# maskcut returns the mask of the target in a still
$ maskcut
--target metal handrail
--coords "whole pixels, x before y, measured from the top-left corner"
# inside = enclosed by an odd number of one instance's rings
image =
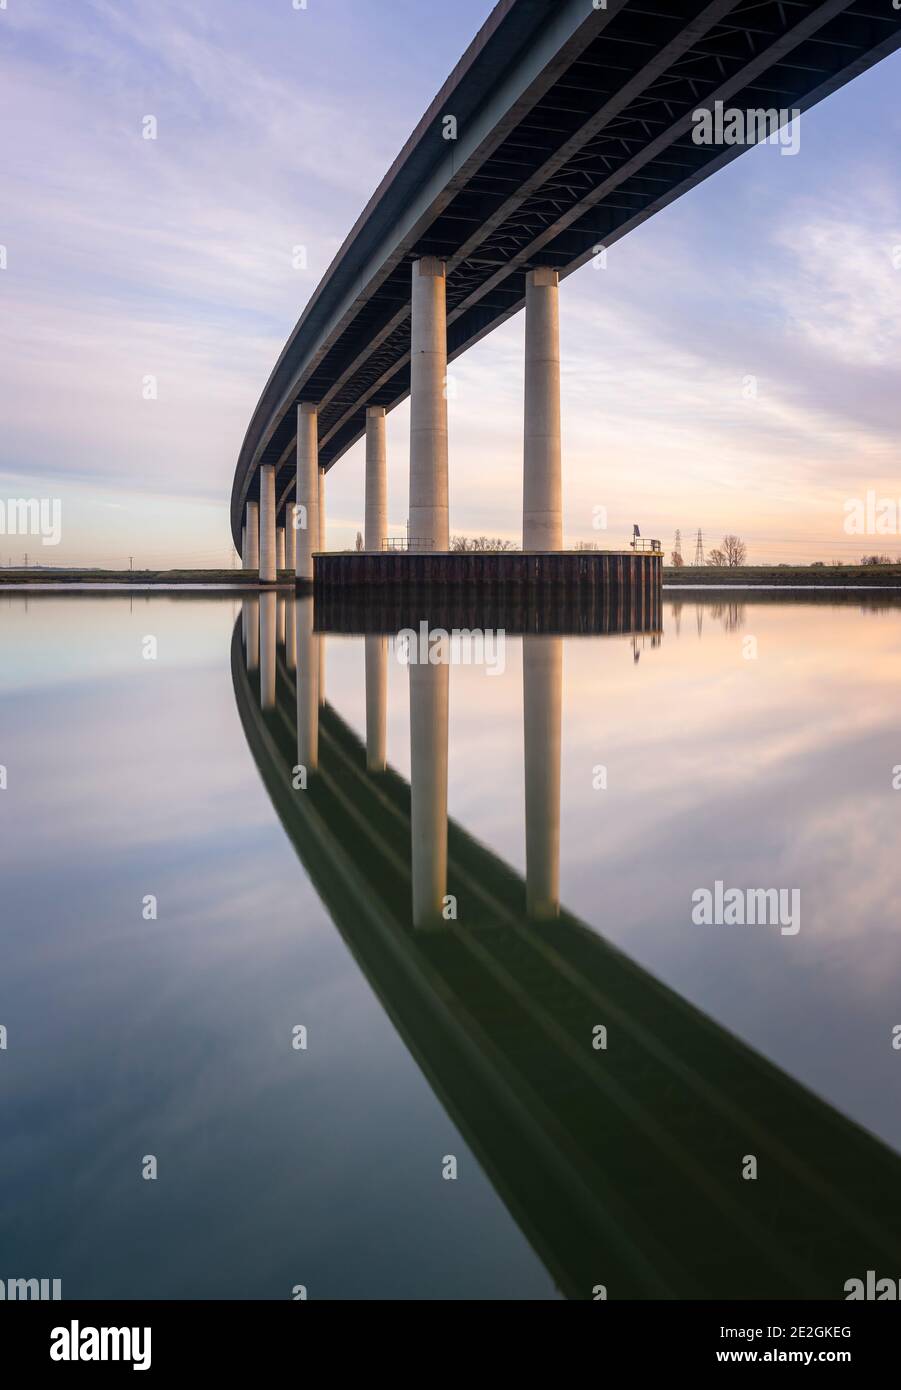
[[[386,551],[407,551],[413,548],[419,551],[431,551],[434,547],[434,538],[420,538],[395,537],[382,539],[382,549]]]

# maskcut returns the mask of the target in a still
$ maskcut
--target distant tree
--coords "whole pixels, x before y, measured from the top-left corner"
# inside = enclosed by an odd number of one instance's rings
[[[684,560],[680,551],[674,550],[671,555],[671,563],[674,568],[680,568],[684,566]]]
[[[457,552],[486,552],[509,551],[516,549],[515,545],[511,541],[483,536],[476,538],[461,536],[455,536],[451,539],[450,550]]]
[[[720,549],[714,549],[709,552],[707,559],[707,565],[711,567],[723,568],[727,567],[727,558],[725,552]]]
[[[811,562],[811,568],[821,568],[825,567],[824,562],[820,561]]]
[[[892,559],[887,555],[872,554],[861,557],[861,565],[865,567],[871,567],[889,565],[893,563]]]
[[[726,563],[728,567],[733,568],[741,567],[745,564],[747,556],[747,549],[745,543],[737,535],[729,534],[724,537],[722,547],[726,557]]]
[[[356,535],[355,548],[357,552],[362,552],[364,548],[364,541],[362,533],[359,530]]]

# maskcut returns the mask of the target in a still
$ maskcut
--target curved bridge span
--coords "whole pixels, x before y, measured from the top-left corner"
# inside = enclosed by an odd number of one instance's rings
[[[311,580],[313,553],[324,548],[324,475],[364,433],[367,439],[366,549],[380,549],[385,539],[384,415],[411,394],[410,548],[447,550],[447,438],[444,390],[447,364],[526,305],[524,550],[562,550],[559,450],[559,357],[557,285],[564,278],[743,152],[748,144],[725,144],[722,129],[700,144],[699,114],[724,109],[771,115],[773,132],[788,112],[804,112],[901,44],[901,12],[885,0],[608,0],[501,0],[446,82],[365,208],[309,302],[272,372],[246,433],[235,473],[231,506],[232,534],[246,565],[270,582],[280,567]]]

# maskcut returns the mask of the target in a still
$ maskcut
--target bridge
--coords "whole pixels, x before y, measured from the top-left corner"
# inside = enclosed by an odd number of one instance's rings
[[[500,0],[372,196],[311,298],[274,368],[250,422],[237,463],[231,498],[231,534],[245,566],[269,584],[284,570],[312,582],[314,554],[325,550],[325,478],[350,447],[365,436],[365,549],[379,552],[387,539],[386,413],[411,397],[409,529],[411,549],[439,554],[449,549],[446,366],[525,305],[523,550],[549,553],[563,550],[558,283],[749,148],[729,143],[722,112],[759,113],[752,141],[765,127],[775,138],[792,112],[803,113],[900,46],[901,12],[887,0],[525,0]]]
[[[280,599],[271,591],[247,600],[232,639],[232,674],[237,707],[252,756],[285,830],[337,929],[447,1113],[565,1297],[591,1300],[600,1284],[611,1298],[842,1299],[846,1280],[872,1269],[893,1274],[901,1265],[901,1210],[896,1200],[901,1162],[895,1153],[646,972],[561,906],[555,871],[559,800],[559,724],[563,696],[559,636],[524,636],[526,880],[446,815],[446,667],[410,668],[412,775],[409,784],[386,763],[384,720],[388,635],[365,634],[367,728],[364,743],[323,697],[318,641],[323,628],[310,599]],[[459,920],[422,919],[422,891],[436,865],[443,866],[442,889],[459,903]],[[758,1180],[741,1181],[741,1164],[748,1153],[758,1158]],[[298,764],[310,773],[305,789],[294,790]],[[598,1024],[607,1029],[606,1049],[592,1046]],[[613,624],[610,633],[637,636],[633,624]]]

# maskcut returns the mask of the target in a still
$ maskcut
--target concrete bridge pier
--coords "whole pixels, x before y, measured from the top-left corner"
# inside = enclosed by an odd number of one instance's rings
[[[289,502],[286,507],[285,534],[285,547],[284,568],[292,574],[296,574],[296,547],[297,535],[294,524],[295,506],[294,502]]]
[[[259,506],[256,500],[248,500],[246,504],[244,536],[245,534],[244,568],[250,570],[259,570]]]
[[[245,644],[245,655],[247,670],[252,673],[257,670],[259,665],[260,639],[260,617],[258,596],[242,599],[242,621]]]
[[[387,697],[388,641],[387,636],[367,635],[365,639],[366,748],[367,770],[374,773],[384,772],[387,767]]]
[[[364,546],[367,552],[380,552],[387,537],[387,467],[386,412],[385,407],[368,407],[366,414],[365,485],[365,523]]]
[[[447,793],[448,781],[448,741],[449,665],[447,661],[434,666],[415,660],[410,666],[411,790],[412,912],[414,926],[419,928],[441,926],[443,901],[447,891],[448,825]]]
[[[411,549],[445,552],[449,549],[448,440],[446,386],[447,370],[446,291],[445,262],[429,255],[412,264],[411,338],[411,423],[409,513]]]
[[[285,658],[288,671],[295,671],[297,663],[296,603],[294,595],[289,593],[286,597],[285,638]]]
[[[559,328],[559,276],[555,270],[540,268],[529,273],[526,282],[524,456],[523,505],[523,549],[527,551],[560,551],[563,547],[562,512],[560,363]]]
[[[316,548],[319,553],[323,553],[326,549],[326,516],[325,503],[326,481],[326,470],[318,469],[318,499],[319,503],[318,520],[318,544]],[[326,639],[324,634],[320,633],[319,638],[319,699],[320,705],[324,705],[326,701]]]
[[[262,709],[270,710],[275,708],[276,700],[277,613],[277,603],[278,597],[275,591],[261,593],[259,601],[260,659],[260,700]]]
[[[284,525],[276,528],[276,568],[278,572],[284,571],[285,567],[286,549],[286,533]]]
[[[286,595],[283,593],[278,595],[277,626],[277,642],[284,648],[286,645],[286,632],[287,600]]]
[[[276,520],[275,467],[271,465],[263,465],[260,469],[260,552],[259,575],[261,583],[273,583],[276,579]]]
[[[302,401],[297,410],[297,464],[296,505],[304,510],[300,515],[296,549],[296,579],[309,582],[313,581],[313,554],[319,546],[319,480],[318,457],[318,405]]]
[[[563,640],[559,637],[524,636],[523,641],[523,671],[527,911],[530,918],[544,920],[556,919],[560,910],[559,870],[560,845],[562,671]]]
[[[297,663],[296,691],[297,703],[297,752],[298,764],[306,768],[309,775],[318,769],[319,748],[319,641],[313,629],[313,598],[299,598],[296,603],[296,641]]]

